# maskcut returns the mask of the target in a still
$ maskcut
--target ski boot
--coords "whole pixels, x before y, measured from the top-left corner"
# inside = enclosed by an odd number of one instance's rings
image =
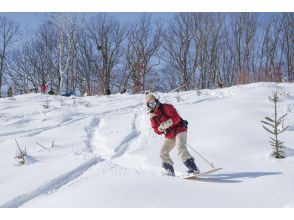
[[[165,170],[166,174],[167,175],[171,176],[175,176],[175,172],[174,171],[173,166],[167,163],[163,163],[162,166]]]
[[[185,165],[188,169],[188,174],[199,174],[200,172],[200,171],[196,165],[193,158],[189,158],[191,159],[187,159],[184,163]]]

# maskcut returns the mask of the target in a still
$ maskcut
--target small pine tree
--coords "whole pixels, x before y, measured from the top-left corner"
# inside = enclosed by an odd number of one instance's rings
[[[273,95],[273,97],[269,97],[270,101],[274,102],[274,118],[265,117],[265,121],[260,121],[264,124],[263,127],[266,131],[273,135],[275,137],[270,137],[270,141],[269,141],[274,150],[273,156],[274,154],[275,158],[279,158],[278,159],[284,158],[282,149],[283,145],[284,142],[283,142],[278,139],[278,135],[285,131],[288,127],[282,128],[280,130],[281,125],[282,125],[285,118],[287,114],[285,114],[282,116],[278,118],[277,107],[277,102],[279,102],[278,92],[274,92]]]

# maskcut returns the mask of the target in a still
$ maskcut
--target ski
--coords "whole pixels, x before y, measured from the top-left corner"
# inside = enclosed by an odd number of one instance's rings
[[[218,171],[222,169],[223,168],[213,168],[213,169],[203,172],[202,172],[198,174],[187,174],[176,176],[183,179],[188,179],[197,178],[202,176],[206,176],[207,175]]]

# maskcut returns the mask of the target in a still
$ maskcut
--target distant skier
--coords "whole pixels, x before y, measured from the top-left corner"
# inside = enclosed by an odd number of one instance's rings
[[[7,97],[12,97],[13,95],[13,91],[11,85],[7,91]]]
[[[48,93],[50,95],[56,95],[56,93],[54,92],[52,88],[51,89]]]
[[[159,135],[165,134],[165,139],[160,151],[160,155],[162,162],[162,166],[165,170],[168,175],[175,176],[173,165],[174,164],[170,157],[169,153],[175,146],[178,150],[178,154],[182,161],[188,169],[188,173],[198,174],[200,172],[195,163],[193,158],[188,151],[186,146],[187,138],[187,121],[183,120],[177,112],[173,105],[169,104],[163,104],[159,102],[153,94],[150,93],[145,96],[145,102],[147,106],[150,111],[150,117],[151,125],[155,132]]]
[[[123,94],[127,92],[127,89],[125,88],[122,89],[124,90],[121,90],[120,94]]]
[[[44,80],[41,86],[41,92],[45,94],[46,90],[46,86]]]

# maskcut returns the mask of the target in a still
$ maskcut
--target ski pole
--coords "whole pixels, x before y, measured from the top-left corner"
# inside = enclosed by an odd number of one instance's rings
[[[180,141],[182,141],[184,143],[191,149],[200,157],[213,168],[215,168],[213,164],[213,163],[210,162],[196,150],[190,145],[186,142],[184,141],[180,138],[179,137]],[[176,136],[175,132],[169,128],[167,130],[171,131],[175,136]]]

